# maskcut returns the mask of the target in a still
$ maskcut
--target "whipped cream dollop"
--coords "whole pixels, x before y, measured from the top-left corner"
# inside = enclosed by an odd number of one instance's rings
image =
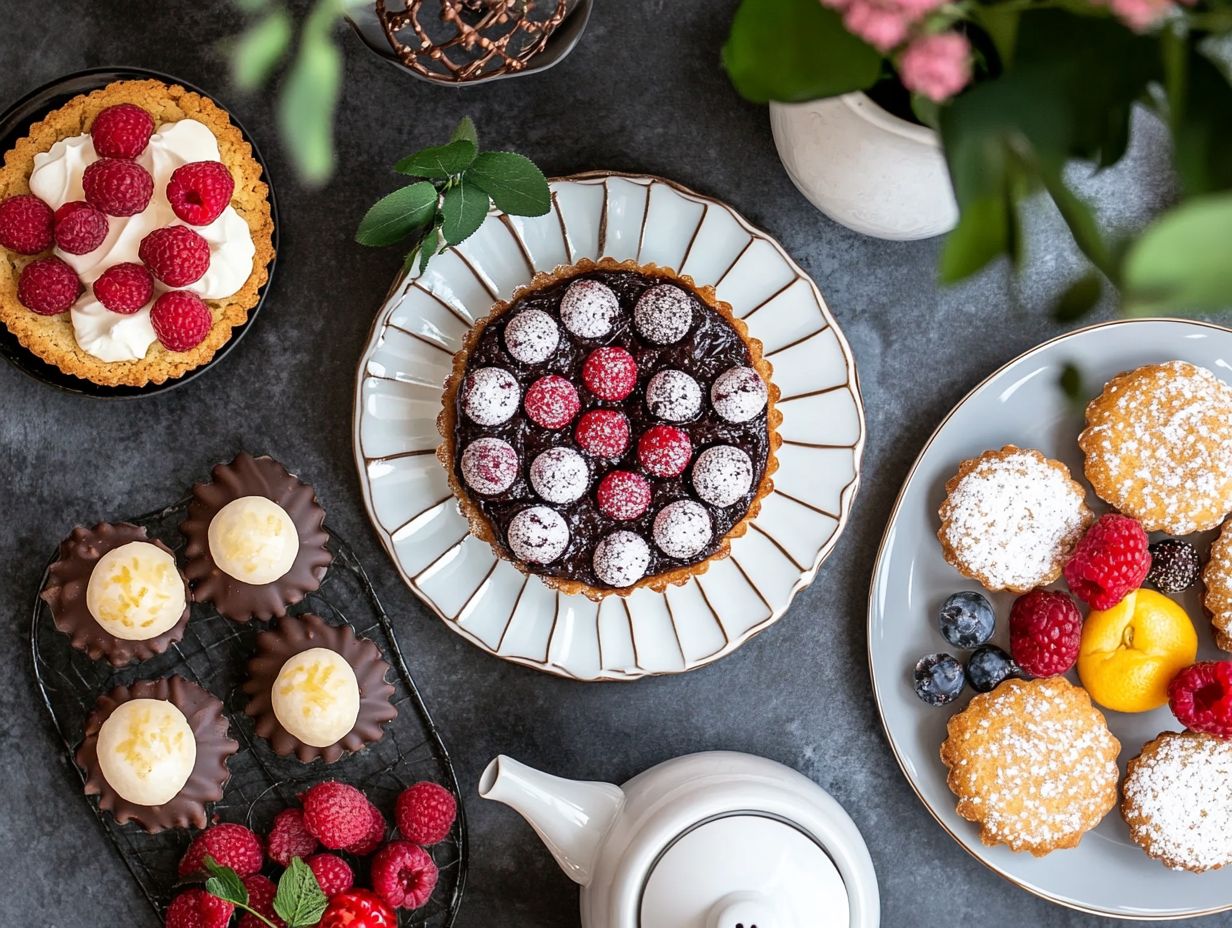
[[[156,338],[150,319],[150,305],[129,316],[112,312],[98,302],[89,287],[109,266],[127,262],[139,263],[138,251],[142,239],[154,229],[181,223],[166,198],[166,186],[174,169],[191,162],[221,160],[218,142],[209,128],[196,120],[186,119],[160,126],[137,161],[152,175],[155,190],[147,209],[131,217],[109,217],[108,235],[100,247],[84,255],[72,255],[57,248],[54,253],[73,268],[87,288],[70,311],[76,339],[83,350],[105,362],[129,361],[142,359]],[[189,226],[208,242],[212,259],[204,277],[185,288],[210,301],[230,297],[242,287],[252,270],[256,249],[247,223],[230,205],[208,226]],[[57,141],[48,151],[36,155],[29,185],[32,192],[55,210],[68,202],[85,200],[81,178],[87,166],[99,159],[89,133]],[[169,289],[156,282],[155,297]]]

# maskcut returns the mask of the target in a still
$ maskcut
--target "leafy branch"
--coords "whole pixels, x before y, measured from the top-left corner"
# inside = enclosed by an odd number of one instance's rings
[[[311,868],[300,857],[294,857],[279,879],[273,903],[274,912],[287,928],[309,928],[318,924],[328,904],[328,899],[321,889]],[[251,915],[269,928],[276,928],[273,922],[265,915],[251,907],[249,893],[242,880],[233,869],[218,864],[213,857],[206,855],[204,865],[210,876],[203,885],[207,893],[229,903]]]

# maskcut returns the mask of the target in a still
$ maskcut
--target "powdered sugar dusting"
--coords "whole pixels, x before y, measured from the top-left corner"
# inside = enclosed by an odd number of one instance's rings
[[[766,385],[754,367],[736,366],[725,371],[716,379],[711,388],[711,401],[717,413],[728,421],[738,423],[748,421],[761,412],[767,403],[768,393]]]
[[[695,490],[704,501],[718,507],[732,506],[750,490],[753,474],[752,462],[746,452],[731,445],[721,445],[706,449],[697,458],[693,466],[692,479]]]
[[[650,549],[644,539],[631,531],[621,530],[607,535],[596,547],[593,557],[594,571],[601,581],[615,588],[625,588],[635,583],[645,575],[650,559]]]
[[[599,281],[588,279],[579,279],[570,284],[560,302],[560,313],[563,324],[572,333],[581,338],[599,338],[608,334],[620,309],[616,295],[608,286]]]
[[[653,525],[653,534],[656,545],[669,557],[684,558],[691,557],[710,542],[713,531],[709,514],[701,504],[687,499],[673,502],[662,508],[656,516]]]
[[[568,526],[562,516],[550,507],[538,505],[520,511],[511,520],[507,530],[507,540],[510,548],[518,558],[531,563],[547,564],[559,557],[567,547],[570,537]]]
[[[693,306],[689,297],[682,289],[670,284],[658,284],[647,289],[639,298],[634,308],[634,322],[640,334],[651,342],[662,345],[674,344],[684,337],[692,323]]]
[[[651,378],[646,387],[646,406],[655,417],[672,422],[684,422],[695,418],[701,410],[702,396],[700,385],[693,377],[683,371],[674,369],[666,369],[658,372]]]
[[[542,452],[533,459],[530,469],[530,480],[537,494],[546,501],[559,504],[568,504],[578,499],[586,492],[589,482],[589,469],[581,454],[570,447],[553,447]]]
[[[518,409],[520,398],[520,389],[516,380],[510,372],[498,367],[487,367],[475,370],[465,380],[462,391],[462,409],[466,416],[479,425],[492,426],[503,423],[510,419]]]
[[[555,352],[559,343],[559,329],[554,319],[546,312],[536,309],[529,309],[519,312],[511,318],[505,328],[504,337],[506,348],[512,357],[525,364],[535,364],[543,362]]]

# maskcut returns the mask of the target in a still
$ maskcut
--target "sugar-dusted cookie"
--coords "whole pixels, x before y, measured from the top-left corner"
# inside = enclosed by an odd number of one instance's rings
[[[1204,589],[1204,606],[1210,616],[1215,644],[1224,651],[1232,651],[1232,527],[1232,520],[1225,522],[1217,539],[1211,544],[1207,563],[1201,572]]]
[[[1063,463],[1044,457],[1040,452],[1007,445],[999,451],[987,450],[977,457],[962,462],[956,475],[945,485],[946,497],[939,510],[941,524],[938,534],[947,561],[965,576],[974,579],[990,590],[1007,590],[1020,593],[1052,582],[1060,576],[1064,562],[1094,517],[1085,503],[1085,491],[1072,477]]]
[[[948,785],[958,798],[956,810],[960,816],[981,826],[981,840],[988,845],[1006,844],[1011,850],[1042,856],[1056,849],[1073,847],[1117,804],[1117,757],[1121,746],[1084,690],[1059,677],[1028,680],[1009,679],[990,693],[977,695],[965,709],[951,718],[939,754],[948,771]]]
[[[1085,474],[1097,495],[1118,510],[1141,521],[1145,530],[1181,535],[1213,528],[1232,510],[1232,387],[1207,369],[1180,360],[1148,365],[1115,376],[1086,408],[1086,427],[1078,439],[1085,456]]]

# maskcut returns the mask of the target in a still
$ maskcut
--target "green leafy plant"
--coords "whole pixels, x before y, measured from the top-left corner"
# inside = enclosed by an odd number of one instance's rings
[[[273,905],[275,913],[287,928],[309,928],[318,924],[328,904],[328,899],[321,889],[311,868],[300,857],[294,857],[279,879]],[[242,880],[233,869],[219,864],[209,855],[203,861],[209,876],[204,886],[206,892],[250,914],[269,928],[276,928],[266,916],[251,908],[249,894]]]
[[[469,117],[462,118],[447,144],[422,149],[397,161],[394,171],[420,180],[392,192],[375,203],[364,216],[354,238],[361,244],[375,247],[388,246],[409,238],[412,243],[403,267],[409,269],[418,258],[421,275],[432,257],[447,245],[459,244],[479,229],[492,205],[508,214],[534,217],[546,214],[550,208],[550,192],[545,176],[527,157],[506,151],[479,151],[476,128]]]

